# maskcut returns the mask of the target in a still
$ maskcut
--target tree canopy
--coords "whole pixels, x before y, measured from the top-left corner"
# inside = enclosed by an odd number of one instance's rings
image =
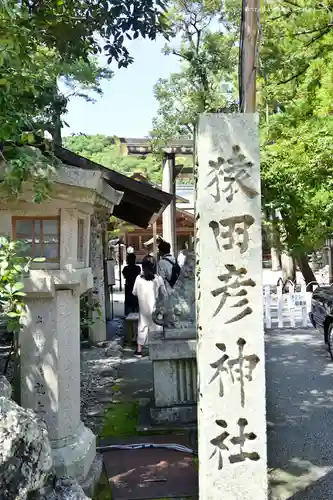
[[[333,62],[332,47],[332,10],[312,0],[289,1],[266,2],[260,21],[260,53],[257,70],[258,92],[258,109],[260,116],[261,142],[262,204],[268,220],[273,219],[274,231],[278,231],[282,248],[298,260],[304,274],[311,278],[306,262],[306,255],[320,247],[327,236],[333,232],[333,195],[332,191],[333,167],[332,67]],[[200,112],[207,111],[212,112],[238,110],[237,90],[238,56],[238,46],[241,5],[240,0],[229,0],[222,5],[218,0],[206,1],[179,0],[173,2],[174,8],[170,15],[170,23],[181,42],[177,48],[168,46],[166,53],[177,57],[181,63],[180,71],[163,80],[158,81],[155,88],[155,94],[159,104],[158,113],[153,123],[152,135],[157,141],[176,134],[191,136]]]
[[[12,19],[18,23],[19,27],[29,31],[29,38],[37,43],[47,47],[53,48],[67,60],[74,60],[103,52],[109,57],[109,63],[113,60],[118,62],[119,67],[126,66],[133,60],[126,46],[126,41],[140,37],[155,39],[158,33],[166,33],[167,27],[164,11],[166,2],[162,0],[110,0],[104,1],[78,0],[3,0],[3,9],[8,11]]]
[[[94,54],[103,53],[108,56],[108,63],[117,62],[119,67],[125,67],[133,61],[126,45],[128,40],[139,37],[155,39],[158,33],[167,33],[167,27],[163,0],[147,0],[137,1],[119,0],[100,2],[76,0],[30,0],[26,1],[4,0],[0,4],[0,30],[1,34],[0,67],[0,157],[1,167],[9,179],[8,186],[16,186],[13,195],[17,192],[18,185],[31,175],[37,175],[35,166],[28,161],[31,156],[24,151],[19,160],[20,152],[14,151],[20,143],[31,142],[32,135],[27,133],[39,130],[42,137],[45,130],[49,131],[57,143],[61,141],[61,115],[66,113],[68,98],[74,94],[88,98],[87,90],[102,91],[99,83],[102,78],[111,78],[111,72],[99,66],[93,58]],[[69,89],[68,95],[60,92],[57,84],[59,77],[64,77]],[[40,165],[40,181],[45,177],[45,173]]]
[[[100,135],[74,135],[64,138],[64,146],[74,152],[104,166],[128,176],[138,173],[142,174],[149,182],[160,185],[162,180],[162,160],[160,156],[151,154],[146,157],[133,156],[127,155],[126,147],[120,143],[118,139],[99,134]],[[179,158],[178,162],[183,164],[190,165],[192,160],[184,158]]]
[[[0,24],[1,40],[0,63],[0,104],[1,108],[0,129],[0,141],[16,138],[17,133],[39,113],[44,102],[41,98],[60,74],[75,77],[79,71],[82,77],[82,61],[89,61],[92,55],[104,51],[108,56],[108,62],[117,61],[120,67],[126,66],[133,61],[126,47],[126,40],[140,36],[154,39],[158,33],[166,28],[163,2],[150,0],[131,2],[118,0],[102,2],[95,2],[76,0],[34,0],[18,2],[14,0],[4,0],[0,6]]]
[[[229,106],[233,99],[233,84],[235,76],[237,50],[235,44],[238,32],[230,27],[226,29],[218,20],[223,14],[223,2],[216,0],[203,0],[199,1],[187,0],[174,0],[168,13],[168,17],[173,35],[179,41],[178,46],[173,39],[163,50],[166,56],[176,56],[182,65],[179,72],[171,74],[168,79],[160,79],[157,83],[154,90],[159,106],[157,115],[153,121],[153,129],[151,133],[156,144],[164,143],[174,137],[183,135],[191,137],[194,132],[198,117],[201,112],[216,112]]]
[[[300,261],[304,259],[304,255],[320,247],[327,236],[333,232],[333,194],[332,190],[333,174],[333,127],[332,106],[333,90],[332,69],[333,65],[331,19],[331,12],[312,1],[293,3],[278,2],[279,10],[275,7],[267,8],[263,20],[260,79],[259,84],[259,109],[261,113],[262,146],[261,151],[261,161],[263,192],[263,205],[267,212],[281,214],[281,222],[274,222],[280,233],[282,243],[303,267],[303,273],[309,274]]]
[[[121,173],[130,176],[136,173],[140,173],[145,176],[152,182],[157,183],[161,182],[161,162],[149,154],[146,159],[135,156],[128,156],[126,149],[117,140],[116,138],[100,135],[75,135],[64,138],[64,146],[74,152],[104,166]]]

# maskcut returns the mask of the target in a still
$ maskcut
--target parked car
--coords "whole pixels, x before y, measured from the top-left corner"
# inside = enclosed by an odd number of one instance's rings
[[[333,360],[333,286],[322,286],[317,288],[316,288],[312,295],[311,307],[311,311],[309,314],[311,322],[316,329],[323,333],[325,343],[327,344],[329,352]]]

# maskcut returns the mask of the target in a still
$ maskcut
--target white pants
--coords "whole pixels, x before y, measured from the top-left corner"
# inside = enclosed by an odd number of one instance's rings
[[[137,342],[139,345],[143,346],[147,344],[149,331],[150,332],[155,331],[163,331],[163,327],[155,324],[155,323],[150,324],[152,325],[146,325],[138,329]]]

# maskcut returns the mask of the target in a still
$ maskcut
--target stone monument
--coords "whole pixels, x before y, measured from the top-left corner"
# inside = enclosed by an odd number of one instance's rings
[[[258,120],[255,114],[205,114],[200,117],[198,143],[197,199],[196,205],[197,243],[197,316],[198,338],[197,354],[198,370],[199,491],[201,500],[267,500],[266,443],[264,336],[263,325],[261,219],[259,145]]]
[[[70,476],[84,482],[96,455],[96,439],[92,432],[84,426],[80,418],[80,295],[93,287],[93,276],[89,263],[90,229],[90,218],[96,212],[107,221],[115,206],[121,202],[122,194],[108,185],[101,172],[61,166],[52,186],[52,198],[39,204],[33,203],[33,190],[27,186],[20,198],[10,203],[0,203],[0,225],[2,234],[26,241],[31,255],[45,258],[45,262],[33,263],[29,275],[24,280],[26,296],[26,313],[20,341],[21,365],[21,405],[36,412],[46,423],[52,449],[53,464],[58,477]]]
[[[189,253],[183,266],[178,280],[174,287],[172,292],[167,298],[161,297],[157,304],[153,319],[156,324],[163,327],[163,331],[151,333],[149,339],[149,356],[153,363],[154,399],[154,403],[150,410],[152,423],[166,425],[172,424],[176,425],[195,424],[196,418],[197,382],[196,359],[196,333],[195,310],[195,254]]]

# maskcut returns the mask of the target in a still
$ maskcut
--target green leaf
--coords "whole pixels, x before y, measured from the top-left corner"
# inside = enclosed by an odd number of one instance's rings
[[[11,291],[15,293],[16,292],[20,291],[20,290],[24,289],[24,284],[20,282],[15,283],[11,288]]]
[[[14,312],[10,312],[6,314],[9,318],[16,318],[20,317],[20,314]]]

